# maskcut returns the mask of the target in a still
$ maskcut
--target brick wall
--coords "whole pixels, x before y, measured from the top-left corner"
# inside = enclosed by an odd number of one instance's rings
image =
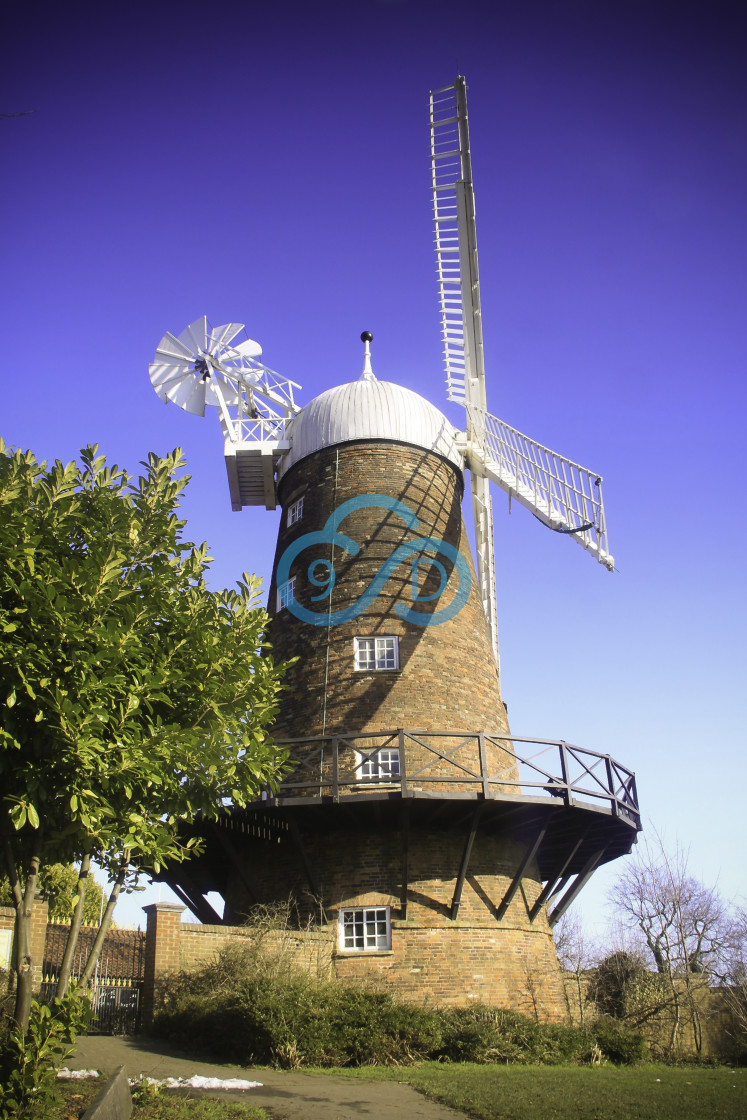
[[[408,561],[400,564],[379,595],[358,618],[330,628],[307,624],[287,610],[276,612],[276,584],[273,576],[268,607],[274,617],[269,634],[277,658],[299,657],[286,679],[288,687],[275,728],[275,737],[296,737],[354,729],[362,731],[401,727],[441,730],[456,729],[508,731],[505,711],[461,511],[462,478],[452,464],[429,452],[400,444],[350,444],[317,452],[289,471],[281,483],[279,496],[283,509],[275,565],[289,544],[307,533],[320,530],[334,510],[345,500],[367,494],[384,494],[403,502],[419,517],[419,528],[410,530],[395,513],[371,506],[352,512],[339,528],[362,547],[358,556],[321,544],[303,550],[290,570],[297,578],[296,599],[313,610],[310,595],[320,592],[308,579],[308,566],[319,557],[334,566],[336,577],[330,609],[337,612],[355,603],[396,547],[418,535],[446,541],[461,552],[472,574],[469,599],[453,619],[420,627],[399,617],[394,607],[415,608],[426,616],[450,604],[460,579],[445,554],[437,556],[448,574],[446,589],[438,600],[412,604],[413,567]],[[400,670],[354,672],[354,636],[391,635],[399,638]],[[426,563],[415,568],[418,595],[435,593],[442,578]],[[285,525],[287,505],[303,493],[303,518],[289,528]]]
[[[513,923],[467,920],[447,925],[442,921],[392,921],[392,951],[347,953],[338,950],[337,923],[333,915],[327,924],[313,930],[283,931],[264,935],[264,945],[270,948],[275,941],[278,954],[318,975],[333,972],[341,979],[352,982],[375,981],[393,987],[396,997],[439,1005],[458,1004],[478,1000],[540,1016],[544,1020],[558,1020],[566,1015],[561,978],[550,933],[546,927],[531,931]],[[240,944],[257,935],[250,927],[205,926],[180,922],[179,907],[149,906],[148,953],[156,968],[146,968],[145,1019],[148,1023],[161,985],[171,975],[195,970],[232,944]],[[370,905],[385,905],[387,895],[369,891],[364,902]],[[548,983],[548,977],[556,977],[556,984]]]
[[[186,908],[177,904],[157,903],[143,908],[147,916],[144,987],[143,992],[143,1023],[146,1028],[150,1024],[163,986],[167,979],[181,972],[188,973],[215,959],[220,952],[229,946],[245,943],[256,936],[256,931],[247,926],[219,926],[182,922],[180,917]],[[330,972],[334,946],[329,930],[271,931],[265,935],[265,945],[276,945],[278,953],[282,952],[299,965],[317,974]]]
[[[401,922],[392,922],[392,951],[388,953],[335,954],[334,962],[336,973],[341,979],[358,981],[376,979],[392,986],[400,998],[440,1005],[462,1005],[474,1000],[538,1016],[543,1021],[561,1021],[566,1013],[561,980],[551,934],[546,928],[533,931],[512,927],[510,923],[473,923],[460,921],[451,925]]]
[[[375,976],[394,985],[404,998],[429,998],[441,1003],[460,1003],[479,998],[524,1012],[534,998],[543,1017],[560,1018],[566,1011],[560,972],[545,909],[530,922],[529,911],[542,889],[536,867],[530,865],[502,920],[494,915],[513,878],[525,848],[518,840],[498,835],[476,835],[456,921],[451,921],[451,906],[469,825],[411,828],[408,849],[407,921],[401,913],[402,837],[397,827],[369,829],[358,805],[358,826],[338,823],[320,829],[298,829],[322,899],[312,894],[298,850],[290,835],[261,845],[252,838],[231,834],[239,853],[247,862],[262,900],[280,902],[292,895],[298,902],[302,919],[313,921],[323,902],[333,939],[337,944],[337,918],[341,908],[389,906],[392,918],[392,951],[382,954],[335,954],[334,965],[338,976],[349,978]],[[252,904],[237,877],[229,889],[229,920],[251,912]]]
[[[37,895],[34,901],[32,912],[30,933],[33,968],[33,990],[38,990],[41,985],[48,914],[48,903]],[[14,931],[15,921],[15,910],[10,907],[0,907],[0,930],[7,930]]]

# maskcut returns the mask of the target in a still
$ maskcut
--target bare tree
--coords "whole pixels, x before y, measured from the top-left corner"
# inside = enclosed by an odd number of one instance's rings
[[[586,987],[586,975],[593,966],[594,962],[593,950],[585,935],[579,914],[570,909],[564,913],[554,928],[555,945],[559,962],[564,972],[564,991],[569,1019],[584,1024],[587,998]]]
[[[611,898],[624,924],[640,932],[652,962],[663,983],[662,987],[670,1017],[668,1052],[677,1050],[683,1027],[690,1026],[696,1051],[700,1052],[702,1041],[702,1019],[710,982],[718,976],[730,936],[728,912],[715,886],[705,886],[688,873],[687,856],[679,845],[672,853],[666,851],[658,836],[654,845],[646,843],[629,864],[612,889]]]
[[[747,907],[742,907],[737,909],[731,925],[729,943],[725,955],[721,989],[725,1004],[730,1016],[731,1024],[727,1031],[736,1047],[737,1053],[740,1058],[747,1050]]]

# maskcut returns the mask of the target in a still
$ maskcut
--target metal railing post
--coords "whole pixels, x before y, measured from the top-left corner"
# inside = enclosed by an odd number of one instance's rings
[[[619,816],[619,809],[618,802],[614,787],[611,760],[609,755],[605,755],[605,761],[607,777],[608,788],[610,796],[610,805],[613,815]]]
[[[333,803],[339,803],[339,741],[336,737],[332,739],[333,762]]]
[[[480,776],[482,780],[482,789],[484,798],[489,798],[489,790],[488,771],[486,759],[484,731],[478,732],[478,747],[480,770]]]
[[[563,796],[566,806],[570,805],[571,797],[571,793],[569,785],[566,744],[564,740],[558,744],[560,753],[561,773],[563,784]]]
[[[400,770],[400,791],[403,798],[407,796],[407,771],[405,751],[405,733],[403,728],[398,728],[398,735],[399,764]]]

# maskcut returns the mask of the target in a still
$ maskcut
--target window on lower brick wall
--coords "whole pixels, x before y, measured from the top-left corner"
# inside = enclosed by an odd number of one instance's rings
[[[358,762],[356,769],[356,779],[360,781],[385,781],[398,780],[400,775],[400,766],[399,749],[383,748],[378,750],[369,752],[356,751]]]
[[[343,951],[357,951],[361,952],[391,949],[390,907],[386,907],[345,909],[339,912],[339,948]]]
[[[398,639],[395,635],[385,637],[355,637],[355,670],[382,670],[399,668],[398,653]]]

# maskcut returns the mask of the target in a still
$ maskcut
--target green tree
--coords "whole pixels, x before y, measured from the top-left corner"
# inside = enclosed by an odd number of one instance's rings
[[[49,920],[58,923],[69,923],[78,904],[79,898],[79,869],[72,864],[55,863],[40,867],[37,887],[42,897],[47,901],[49,908]],[[86,925],[98,925],[103,911],[104,890],[96,880],[89,876],[82,913],[82,922]],[[0,877],[0,905],[14,906],[13,893],[6,875]]]
[[[179,819],[217,818],[228,801],[240,806],[255,798],[262,787],[276,788],[285,766],[285,755],[274,746],[266,730],[274,717],[282,673],[262,645],[267,616],[258,606],[258,582],[245,574],[235,590],[209,591],[204,580],[210,561],[205,544],[195,547],[183,539],[185,524],[176,513],[187,478],[175,476],[184,463],[178,450],[165,458],[149,455],[144,474],[135,482],[119,467],[108,468],[95,447],[82,450],[80,463],[38,463],[31,452],[10,451],[0,442],[0,831],[16,916],[17,1024],[27,1024],[31,994],[30,921],[40,865],[65,859],[87,866],[94,857],[116,881],[93,955],[97,952],[119,892],[134,868],[154,870],[190,854],[180,838]]]

